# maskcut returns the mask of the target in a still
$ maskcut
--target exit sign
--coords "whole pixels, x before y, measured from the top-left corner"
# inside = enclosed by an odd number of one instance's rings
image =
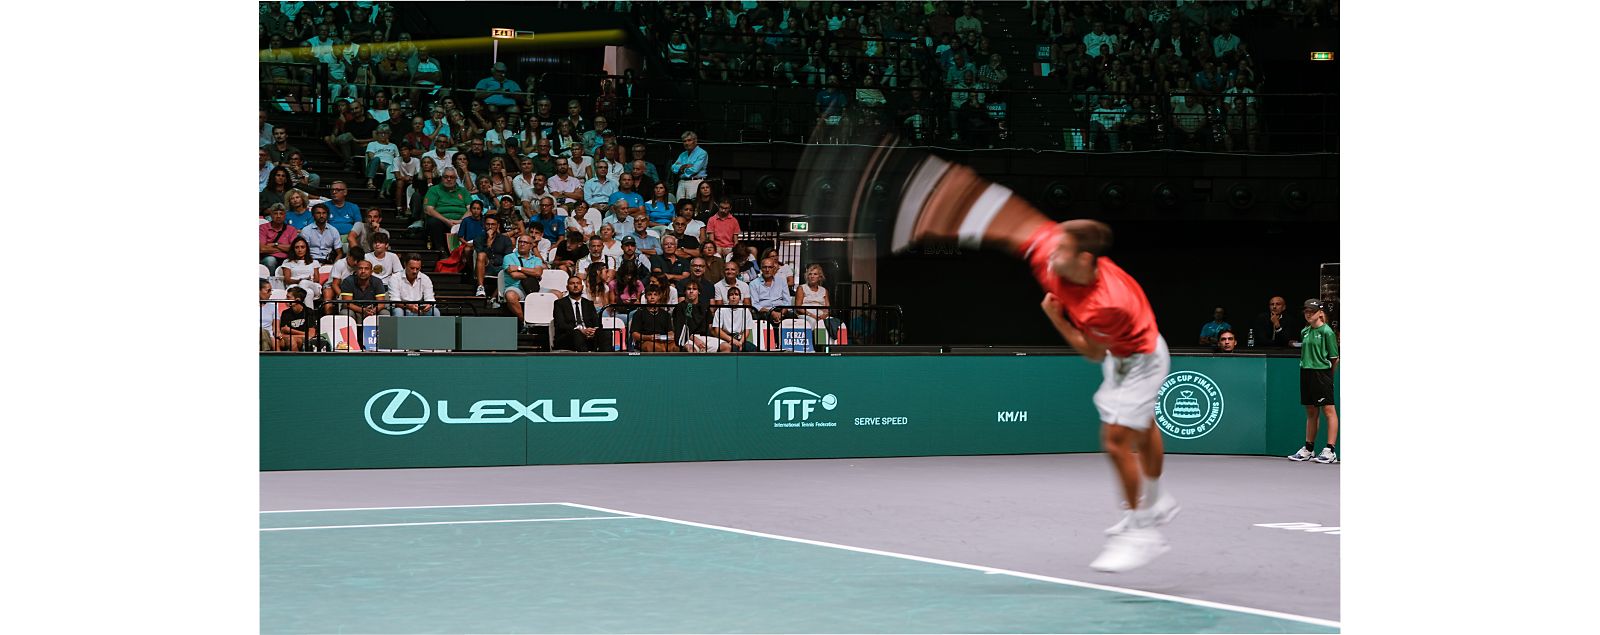
[[[507,28],[492,28],[491,37],[498,39],[514,39],[517,35],[515,29]]]
[[[1332,61],[1334,58],[1334,52],[1311,52],[1310,57],[1311,61]]]
[[[791,232],[808,232],[808,222],[798,221],[791,221],[789,224],[789,228]]]

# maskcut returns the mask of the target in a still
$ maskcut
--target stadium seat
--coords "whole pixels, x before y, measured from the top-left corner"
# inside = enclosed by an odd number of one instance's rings
[[[319,320],[318,327],[319,336],[329,337],[330,350],[344,352],[352,352],[359,351],[359,331],[351,318],[344,315],[325,315]]]
[[[626,322],[619,317],[605,316],[601,318],[602,323],[602,327],[611,330],[612,338],[613,350],[618,351],[624,351],[628,350],[629,339],[627,336],[627,329]]]
[[[541,325],[545,327],[548,333],[548,345],[553,351],[553,322],[554,306],[557,296],[552,293],[540,292],[527,295],[524,299],[524,323],[531,325]]]
[[[376,342],[378,341],[377,333],[378,325],[378,316],[374,315],[365,317],[362,322],[361,329],[362,341],[362,349],[371,351],[388,350],[377,348]]]
[[[566,286],[570,275],[561,269],[546,268],[540,278],[539,292],[559,292],[563,294],[566,292]]]

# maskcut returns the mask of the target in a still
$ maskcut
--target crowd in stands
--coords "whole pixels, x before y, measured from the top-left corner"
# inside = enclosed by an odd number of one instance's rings
[[[800,297],[805,305],[827,306],[818,267],[798,287],[792,267],[740,240],[743,230],[730,201],[709,181],[712,159],[692,130],[681,134],[682,149],[670,163],[657,164],[643,140],[625,141],[607,123],[622,112],[603,95],[595,101],[568,99],[558,115],[555,96],[523,92],[497,63],[469,90],[454,90],[446,77],[429,75],[412,91],[379,86],[341,92],[332,104],[332,130],[320,140],[339,157],[343,170],[364,174],[365,187],[390,202],[401,227],[387,227],[383,211],[348,201],[352,184],[308,172],[303,152],[289,142],[288,131],[269,124],[266,106],[261,110],[259,161],[260,263],[263,268],[263,300],[280,295],[300,302],[263,302],[263,350],[299,350],[316,346],[316,317],[345,314],[358,322],[372,315],[438,315],[438,300],[421,254],[390,253],[390,231],[422,230],[430,251],[446,254],[432,274],[457,276],[476,285],[474,295],[521,318],[523,296],[540,291],[563,297],[575,293],[599,307],[655,301],[668,318],[636,323],[629,337],[645,350],[729,350],[746,345],[743,317],[736,328],[719,330],[710,306],[743,307],[749,319],[826,318],[825,309],[780,310]],[[393,15],[387,5],[330,7],[319,2],[269,5],[263,15],[264,61],[290,54],[278,44],[304,20],[315,35],[295,43],[330,64],[323,53],[356,57],[361,63],[411,68],[428,60],[426,47],[410,46],[407,34],[366,28],[359,22],[377,8],[379,16]],[[311,313],[288,320],[275,313],[295,303]],[[612,310],[605,315],[628,321],[636,311]]]
[[[994,42],[985,9],[995,4],[966,2],[824,2],[794,3],[735,1],[703,3],[565,2],[571,8],[629,12],[644,35],[666,54],[668,72],[678,77],[764,86],[804,86],[816,89],[816,115],[824,136],[840,136],[853,125],[895,121],[906,136],[921,141],[963,139],[979,147],[1007,143],[1007,104],[1016,98],[1013,72],[1046,78],[1042,86],[1071,94],[1072,126],[1089,132],[1082,149],[1118,149],[1161,147],[1256,150],[1261,129],[1258,95],[1266,80],[1237,27],[1260,29],[1315,27],[1338,22],[1338,0],[1255,0],[1228,2],[1172,2],[1026,2],[1036,56],[1008,62]]]

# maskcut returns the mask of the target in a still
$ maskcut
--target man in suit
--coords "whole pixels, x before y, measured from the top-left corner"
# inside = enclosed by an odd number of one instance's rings
[[[584,282],[582,276],[573,276],[567,280],[567,295],[556,301],[554,307],[555,350],[571,350],[583,352],[593,350],[610,351],[611,347],[609,335],[600,328],[601,320],[592,301],[582,297]]]

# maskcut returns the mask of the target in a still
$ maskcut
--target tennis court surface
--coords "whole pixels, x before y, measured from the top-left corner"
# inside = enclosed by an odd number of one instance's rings
[[[280,508],[260,513],[261,629],[263,633],[406,633],[757,632],[761,633],[1196,632],[1338,632],[1336,621],[1170,594],[1037,573],[1055,566],[1005,568],[576,502],[526,502]],[[849,465],[884,471],[890,481],[930,469],[946,472],[972,462],[1060,469],[1064,461],[1089,467],[1088,456],[967,457],[502,468],[263,473],[263,500],[302,498],[293,491],[320,481],[322,497],[383,484],[413,498],[446,497],[452,492],[484,494],[469,483],[491,476],[497,483],[538,481],[523,491],[585,488],[559,486],[562,478],[604,489],[597,467],[632,475],[632,496],[649,496],[648,482],[669,483],[664,474],[717,471],[760,480],[768,470],[814,472],[820,477],[804,484],[827,493],[829,474],[864,475]],[[1175,549],[1130,582],[1169,577],[1201,548],[1184,538],[1181,518],[1168,532]],[[1338,537],[1249,525],[1235,528],[1242,535],[1263,541],[1300,540],[1325,547]],[[692,481],[678,485],[727,505],[737,503],[737,486],[719,492]],[[805,517],[805,499],[779,497],[770,503]],[[1101,543],[1096,531],[1071,532],[1090,553]],[[987,515],[980,505],[943,509],[947,516]],[[979,533],[969,539],[1006,550],[1004,537]],[[1216,463],[1219,457],[1169,457],[1180,463]],[[843,513],[871,515],[846,498]],[[1196,491],[1184,504],[1191,507],[1206,496]],[[897,533],[888,514],[883,519],[886,533]],[[925,554],[951,551],[937,547],[917,550]],[[926,533],[900,526],[898,534]],[[1253,460],[1250,467],[1280,468]],[[1028,522],[1025,513],[1009,523]]]

